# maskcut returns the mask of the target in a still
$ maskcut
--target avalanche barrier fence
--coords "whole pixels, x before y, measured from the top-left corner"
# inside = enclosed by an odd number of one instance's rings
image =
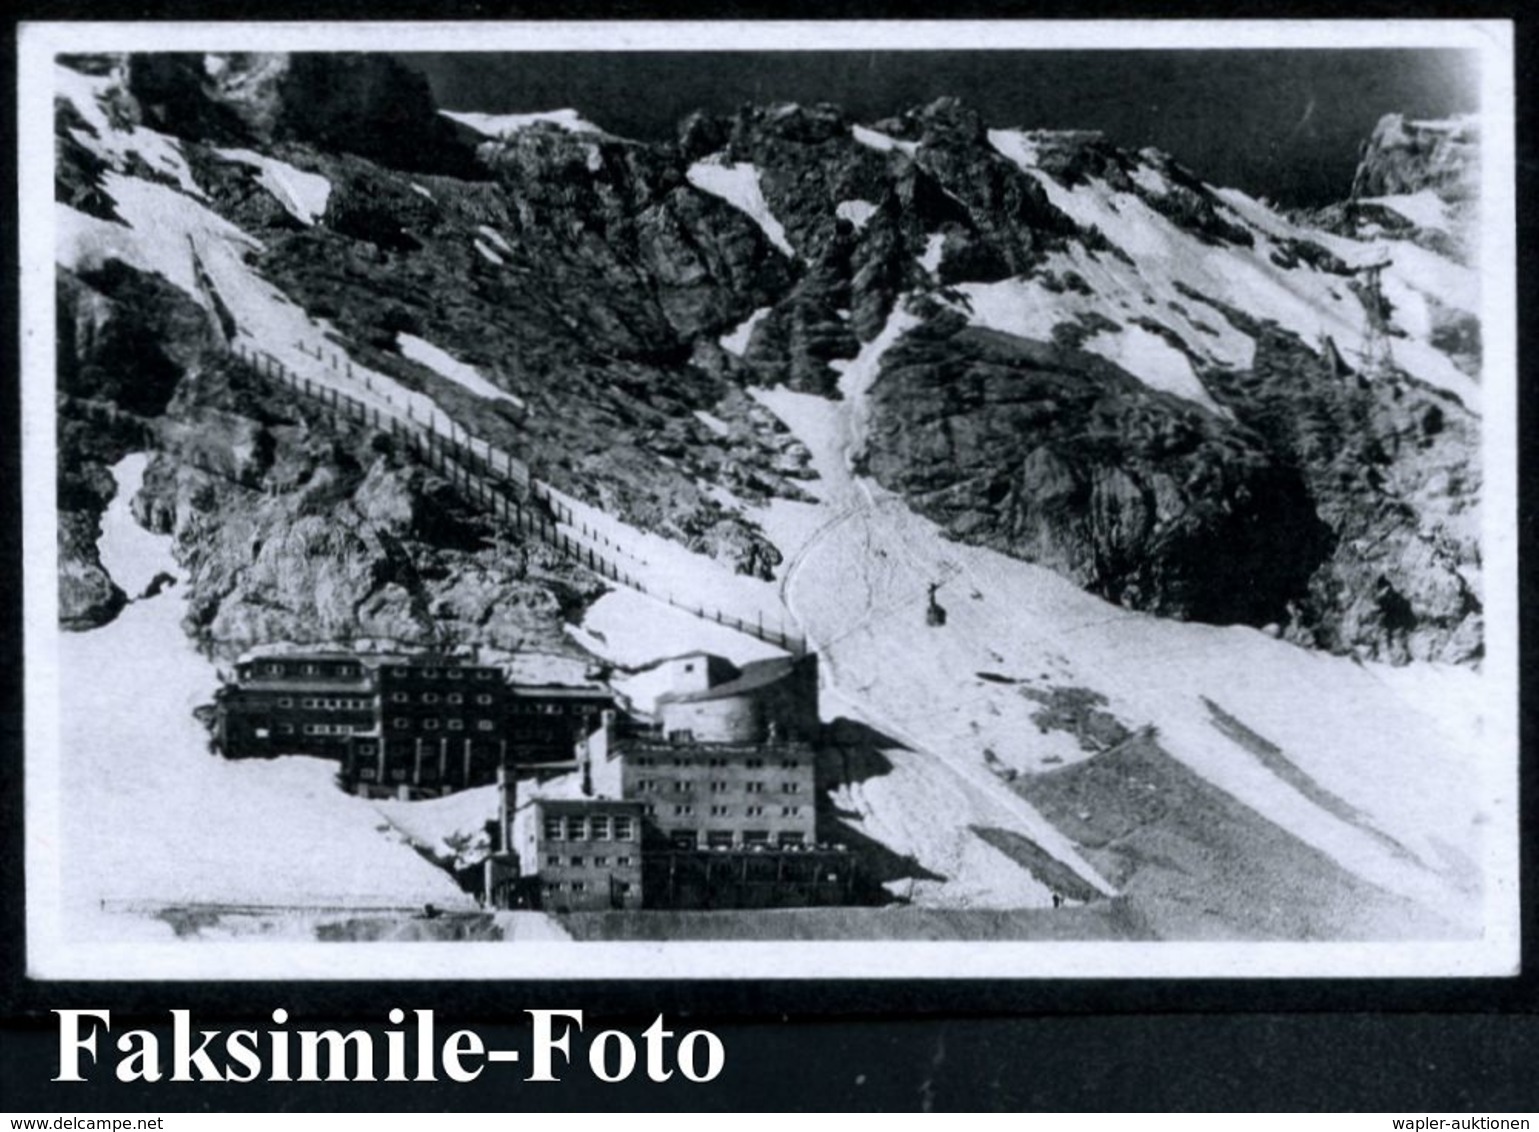
[[[485,442],[474,439],[451,422],[441,431],[437,413],[426,413],[419,420],[408,402],[403,414],[384,390],[365,389],[386,405],[369,404],[327,382],[300,375],[272,355],[235,342],[230,353],[248,374],[301,396],[337,420],[385,432],[445,478],[464,499],[520,534],[545,544],[569,560],[607,580],[662,601],[696,617],[754,637],[799,656],[808,652],[806,638],[697,603],[679,602],[670,594],[657,594],[616,560],[626,549],[579,520],[561,493],[534,476],[526,462]],[[329,370],[340,379],[354,379],[350,362],[338,355],[331,356]],[[318,347],[317,364],[328,369]],[[615,553],[607,553],[594,544],[601,543]]]

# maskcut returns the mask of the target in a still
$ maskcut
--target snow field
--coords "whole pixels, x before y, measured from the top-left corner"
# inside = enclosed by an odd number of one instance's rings
[[[1431,230],[1449,231],[1448,205],[1431,189],[1423,189],[1415,193],[1361,198],[1361,203],[1376,204],[1389,208],[1420,228]]]
[[[1100,355],[1126,371],[1137,375],[1151,388],[1176,395],[1200,405],[1216,415],[1231,419],[1233,415],[1213,401],[1195,374],[1187,357],[1164,339],[1142,327],[1134,325],[1115,331],[1100,331],[1082,344],[1085,350]]]
[[[191,711],[211,700],[219,680],[212,664],[196,652],[180,627],[185,605],[176,586],[152,598],[130,603],[114,621],[94,631],[60,634],[60,696],[61,900],[67,934],[112,939],[135,934],[134,914],[112,915],[113,907],[126,901],[138,905],[240,903],[279,908],[417,906],[428,901],[449,909],[472,906],[468,896],[398,839],[380,833],[381,819],[371,804],[337,790],[334,764],[305,756],[231,762],[207,754],[208,736]],[[133,532],[127,502],[137,491],[146,461],[140,453],[113,468],[120,488],[104,516],[103,562],[130,589],[151,570],[182,573],[170,556],[170,537]]]
[[[807,444],[822,478],[819,505],[773,501],[760,522],[787,557],[784,597],[824,659],[825,695],[848,697],[874,726],[918,749],[982,772],[985,746],[1003,766],[1031,771],[1087,757],[1064,732],[1041,736],[1031,717],[1039,706],[1010,685],[976,679],[984,670],[1038,687],[1086,687],[1108,696],[1107,709],[1130,727],[1155,725],[1161,747],[1204,778],[1366,880],[1467,923],[1474,912],[1467,863],[1482,859],[1478,830],[1494,801],[1472,788],[1469,712],[1447,727],[1423,713],[1441,696],[1409,697],[1354,661],[1299,650],[1252,630],[1168,622],[1119,609],[1090,596],[1050,572],[989,551],[944,540],[937,528],[873,485],[848,476],[847,446],[868,380],[852,381],[841,404],[778,389],[755,394]],[[1264,759],[1214,726],[1204,695],[1281,752]],[[927,586],[937,581],[948,624],[931,629],[923,618]],[[1423,665],[1415,691],[1428,694],[1443,684],[1438,673]],[[1478,698],[1464,674],[1450,674],[1471,704]],[[880,360],[878,352],[851,364],[871,374]],[[1062,845],[1027,834],[1060,857]],[[968,824],[991,824],[978,814]]]
[[[70,129],[71,137],[82,146],[102,159],[115,171],[123,171],[128,156],[137,155],[152,169],[173,177],[183,191],[199,197],[204,196],[194,178],[177,141],[169,136],[141,126],[130,126],[126,131],[113,125],[100,101],[120,81],[113,75],[91,76],[57,63],[54,68],[54,97],[68,102],[88,126],[90,130]]]
[[[1040,286],[1029,297],[1051,310],[1093,310],[1124,324],[1132,312],[1155,320],[1175,331],[1195,351],[1222,365],[1248,365],[1225,343],[1199,331],[1169,307],[1149,301],[1150,294],[1177,295],[1177,284],[1223,300],[1258,318],[1271,319],[1312,345],[1328,334],[1350,355],[1362,351],[1367,323],[1364,309],[1343,278],[1302,265],[1292,268],[1280,267],[1270,259],[1279,238],[1308,239],[1353,264],[1379,247],[1293,226],[1241,192],[1216,189],[1217,195],[1256,236],[1255,247],[1205,245],[1133,194],[1117,191],[1099,180],[1069,190],[1036,166],[1036,143],[1018,131],[990,130],[988,139],[997,151],[1037,181],[1053,205],[1084,228],[1095,228],[1137,261],[1137,267],[1096,279],[1076,266],[1099,294],[1095,296],[1066,295],[1043,298]],[[1396,362],[1420,380],[1455,393],[1469,406],[1479,406],[1478,387],[1423,338],[1395,341]],[[1440,283],[1463,283],[1458,266],[1404,242],[1388,242],[1392,265],[1385,283],[1414,291]],[[1167,375],[1158,362],[1150,372],[1130,371],[1154,384]],[[1414,313],[1405,329],[1413,335],[1428,328]],[[1228,320],[1203,317],[1213,330]],[[1031,319],[1039,324],[1052,316],[1044,311]],[[1119,274],[1127,275],[1122,286],[1110,286]],[[1469,294],[1469,290],[1453,289],[1449,294]]]

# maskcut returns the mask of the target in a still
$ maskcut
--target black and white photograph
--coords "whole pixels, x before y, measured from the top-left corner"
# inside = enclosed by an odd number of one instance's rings
[[[1519,959],[1514,180],[1511,29],[1497,22],[1375,23],[269,25],[32,24],[20,28],[28,975],[41,979],[606,979],[1515,976]]]

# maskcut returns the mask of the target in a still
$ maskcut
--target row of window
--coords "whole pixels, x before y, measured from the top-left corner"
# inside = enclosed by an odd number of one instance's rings
[[[448,731],[465,731],[465,723],[463,719],[454,718],[442,721],[436,718],[426,718],[418,721],[423,730],[433,731],[445,726]],[[475,731],[490,732],[496,730],[495,721],[488,719],[475,720]],[[408,717],[394,717],[391,722],[393,728],[400,730],[409,729],[412,725],[412,720]]]
[[[693,816],[696,812],[696,806],[689,804],[682,804],[672,806],[672,812],[674,816]],[[730,816],[732,812],[731,807],[721,806],[710,806],[709,811],[712,816]],[[800,814],[800,806],[781,806],[780,811],[780,816],[787,817],[794,817]],[[744,811],[747,816],[762,816],[765,808],[761,806],[747,806]],[[647,813],[655,813],[655,808],[649,807]]]
[[[531,714],[554,715],[570,714],[593,715],[602,710],[600,706],[595,704],[581,704],[567,705],[559,703],[546,703],[525,701],[514,698],[510,711],[519,714]]]
[[[395,666],[388,669],[390,676],[401,677],[414,677],[428,679],[437,679],[446,677],[450,679],[464,679],[467,669],[459,667],[451,667],[444,669],[433,667],[405,667]],[[476,680],[491,680],[495,673],[492,669],[479,668],[471,670]]]
[[[438,768],[434,763],[424,762],[420,768],[420,776],[414,767],[411,773],[422,782],[433,783],[438,780]],[[387,780],[397,782],[404,782],[408,776],[408,768],[398,766],[390,768],[384,775],[379,776],[381,781]],[[358,774],[362,781],[376,781],[376,768],[369,766],[359,767]],[[446,780],[452,780],[455,775],[446,775]]]
[[[721,780],[713,780],[708,783],[709,792],[715,794],[728,793],[740,787],[743,792],[751,794],[765,793],[766,784],[761,781],[750,781],[739,785]],[[669,780],[641,779],[634,784],[638,793],[650,793],[663,792]],[[667,792],[676,793],[692,793],[697,789],[699,784],[688,781],[673,780]],[[799,793],[802,785],[796,782],[784,782],[779,785],[779,792],[789,794]]]
[[[544,825],[544,835],[547,840],[608,840],[627,841],[635,838],[635,823],[629,815],[594,814],[585,816],[571,815],[563,817],[546,817]]]
[[[439,703],[441,699],[452,706],[465,703],[464,694],[456,692],[450,693],[442,696],[435,692],[425,692],[420,695],[420,702],[431,704]],[[395,691],[390,694],[390,701],[394,703],[410,703],[412,698],[409,692]],[[494,701],[494,696],[490,693],[478,693],[475,697],[475,703],[483,705],[491,705]]]
[[[354,726],[347,724],[333,724],[307,723],[302,726],[300,733],[311,736],[334,735],[350,735],[354,730]],[[292,735],[296,733],[295,725],[291,723],[280,723],[275,726],[278,735]],[[256,738],[265,739],[270,737],[269,728],[257,727],[254,732]]]
[[[304,675],[332,675],[350,677],[355,677],[362,674],[361,666],[354,664],[323,665],[314,663],[306,663],[297,667],[298,672]],[[289,674],[291,670],[291,665],[277,662],[268,662],[261,665],[260,671],[262,675],[281,676]]]
[[[575,893],[581,893],[586,892],[589,886],[587,882],[578,880],[564,882],[560,881],[547,882],[543,887],[547,894],[569,891]],[[611,891],[618,895],[629,895],[632,891],[632,885],[628,882],[613,882]]]
[[[591,858],[591,867],[602,868],[611,867],[611,858],[604,855],[596,855]],[[580,855],[572,855],[565,860],[565,864],[575,867],[586,867],[590,859]],[[625,868],[633,866],[634,858],[630,856],[618,856],[613,859],[613,867],[620,868]],[[563,863],[563,858],[557,854],[551,854],[546,856],[545,862],[548,867],[560,867]]]
[[[362,665],[350,663],[325,664],[315,663],[292,664],[280,662],[266,662],[261,664],[258,670],[262,676],[285,676],[296,672],[308,676],[331,675],[345,677],[356,677],[364,675]],[[467,670],[461,667],[439,668],[423,668],[394,666],[388,669],[391,676],[437,679],[445,676],[450,679],[464,679]],[[494,669],[478,668],[471,670],[476,680],[491,680],[495,674]]]
[[[370,710],[372,706],[372,699],[357,697],[302,697],[298,702],[301,707],[311,709],[338,710]],[[279,697],[276,702],[280,708],[291,708],[295,706],[295,699],[291,697]]]
[[[736,844],[736,834],[729,830],[706,830],[706,847],[713,849],[733,848]],[[668,838],[675,848],[694,849],[699,847],[699,836],[696,830],[671,830]],[[741,845],[748,846],[772,844],[770,834],[767,830],[744,830],[741,836]],[[774,844],[785,847],[805,844],[805,835],[798,831],[784,831],[775,836]]]

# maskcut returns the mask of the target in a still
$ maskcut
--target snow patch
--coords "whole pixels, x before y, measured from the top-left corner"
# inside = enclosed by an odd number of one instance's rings
[[[605,134],[602,129],[586,119],[575,109],[566,108],[551,111],[517,114],[495,114],[441,110],[440,114],[495,140],[542,124],[553,125],[568,133]]]
[[[1084,342],[1083,348],[1114,363],[1150,387],[1196,403],[1218,416],[1231,420],[1233,414],[1213,401],[1193,371],[1188,357],[1159,336],[1140,326],[1129,326],[1115,331],[1103,330]]]
[[[216,153],[225,159],[255,167],[259,172],[258,181],[290,214],[307,226],[312,226],[324,215],[332,188],[330,181],[322,175],[300,170],[282,161],[243,149],[216,149]]]
[[[140,525],[132,514],[130,503],[140,489],[149,460],[148,454],[140,452],[127,455],[111,468],[111,472],[118,485],[117,506],[109,506],[103,514],[98,549],[100,563],[115,583],[132,599],[142,594],[157,576],[164,573],[179,578],[182,572],[171,551],[171,540],[165,536],[153,534]]]
[[[771,312],[772,307],[763,307],[757,309],[731,332],[719,339],[720,345],[731,354],[741,357],[745,354],[750,343],[752,334],[757,325]]]
[[[727,202],[755,221],[773,245],[787,256],[794,258],[795,252],[787,239],[784,229],[771,211],[762,193],[759,170],[751,163],[728,164],[716,159],[707,159],[691,165],[686,173],[687,179],[697,188]]]
[[[720,655],[736,664],[785,655],[784,651],[757,639],[705,620],[630,589],[618,588],[603,596],[587,610],[580,626],[568,627],[568,633],[586,650],[624,668],[639,668],[660,660],[698,650]],[[612,682],[618,690],[626,690],[625,680]],[[766,626],[781,627],[774,618]]]
[[[919,265],[927,272],[933,276],[938,272],[942,260],[945,241],[944,233],[932,233],[927,236],[925,251],[918,258]]]
[[[917,151],[918,143],[900,140],[885,134],[860,125],[854,125],[851,129],[852,136],[857,143],[882,152],[900,151],[912,158]]]
[[[1376,204],[1390,209],[1404,217],[1419,228],[1431,230],[1449,231],[1449,212],[1447,204],[1431,189],[1423,189],[1413,194],[1401,194],[1386,196],[1361,198],[1361,203]]]
[[[163,184],[110,172],[103,174],[102,187],[115,203],[116,211],[127,225],[111,223],[56,202],[56,260],[71,270],[92,270],[113,258],[145,272],[160,275],[207,309],[211,305],[200,284],[193,257],[193,249],[223,248],[236,260],[245,250],[260,250],[261,244],[190,197]],[[242,262],[240,270],[250,273]]]
[[[731,435],[731,427],[724,421],[710,413],[702,410],[694,410],[694,416],[716,436],[725,438]]]
[[[1040,145],[1035,139],[1018,130],[991,129],[987,133],[988,142],[996,151],[1023,170],[1030,172],[1037,166],[1040,152]]]
[[[507,241],[498,230],[488,225],[479,225],[478,230],[482,236],[502,252],[512,255],[513,249]]]
[[[487,261],[499,266],[503,266],[505,262],[502,257],[479,239],[474,239],[473,243],[476,250]]]
[[[525,404],[520,398],[492,384],[475,368],[459,361],[446,352],[429,342],[409,334],[397,332],[397,344],[402,355],[431,369],[480,397],[492,400],[503,400],[524,409]]]
[[[836,207],[836,216],[850,222],[854,227],[858,231],[864,228],[876,210],[876,205],[868,201],[860,199],[854,199],[840,202]]]
[[[1155,196],[1165,196],[1170,190],[1170,185],[1162,173],[1146,164],[1137,164],[1130,175],[1130,179],[1140,187]]]
[[[414,183],[410,183],[409,188],[427,200],[436,202],[436,198],[430,190],[420,184]]]

